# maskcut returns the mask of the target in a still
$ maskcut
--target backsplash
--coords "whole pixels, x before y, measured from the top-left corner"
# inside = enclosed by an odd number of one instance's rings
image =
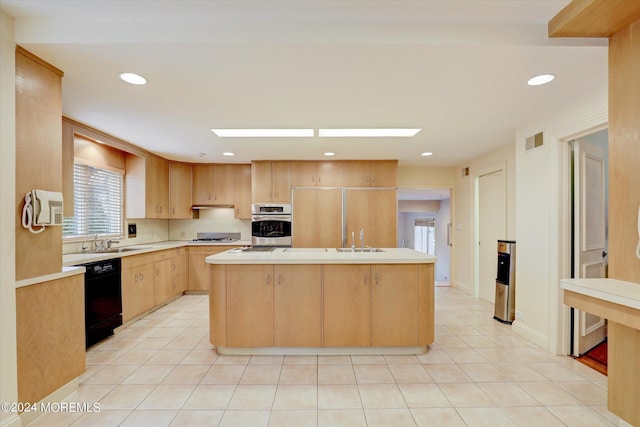
[[[135,238],[120,238],[118,243],[113,246],[118,247],[136,245],[164,241],[169,240],[168,226],[169,220],[163,219],[131,219],[126,221],[125,228],[128,223],[135,223],[137,226],[137,233]],[[76,253],[81,252],[83,242],[73,242],[69,243],[63,243],[63,254]]]
[[[234,208],[214,208],[200,210],[198,219],[171,220],[163,219],[131,219],[126,221],[125,228],[128,223],[135,223],[137,227],[137,233],[135,238],[120,238],[118,243],[113,246],[118,247],[136,245],[171,240],[190,240],[196,238],[197,232],[241,232],[241,240],[251,240],[251,220],[239,220],[234,218]],[[63,243],[63,254],[76,253],[81,251],[83,242]]]
[[[199,210],[199,219],[169,220],[169,240],[190,240],[195,238],[198,232],[241,232],[241,240],[251,240],[251,220],[241,220],[234,218],[234,208],[213,208]]]

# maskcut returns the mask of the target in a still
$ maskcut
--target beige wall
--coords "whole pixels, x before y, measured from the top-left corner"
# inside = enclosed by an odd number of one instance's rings
[[[516,184],[515,179],[515,145],[511,143],[483,155],[459,167],[456,171],[460,170],[464,167],[469,167],[469,176],[463,176],[458,172],[454,190],[456,206],[453,221],[453,256],[456,268],[452,272],[452,284],[470,293],[474,292],[475,285],[474,280],[474,268],[476,255],[474,214],[475,180],[484,174],[503,169],[506,175],[507,186],[506,199],[507,239],[515,239],[515,224],[516,220],[515,203]]]
[[[607,85],[571,100],[567,105],[557,106],[516,131],[516,172],[515,179],[517,184],[515,206],[517,220],[515,226],[515,239],[517,243],[516,278],[516,310],[522,312],[524,317],[513,323],[513,331],[523,335],[551,351],[560,354],[565,351],[559,341],[559,334],[568,329],[563,316],[564,311],[559,284],[560,277],[570,277],[561,265],[569,258],[569,248],[566,244],[567,231],[562,229],[563,222],[570,214],[562,200],[563,191],[569,184],[569,159],[566,153],[566,140],[602,127],[607,121]],[[540,131],[544,131],[544,145],[529,152],[524,151],[526,138]],[[606,51],[602,58],[606,61]]]
[[[17,402],[16,316],[15,279],[15,225],[14,221],[15,171],[15,43],[13,18],[0,11],[0,92],[2,96],[0,100],[0,176],[0,368],[0,402]],[[17,414],[0,411],[0,426],[20,426],[20,421]]]
[[[397,172],[398,183],[397,184],[398,188],[452,188],[455,184],[455,172],[458,168],[450,167],[405,167],[399,166]]]
[[[398,200],[398,212],[438,212],[440,209],[440,200]]]

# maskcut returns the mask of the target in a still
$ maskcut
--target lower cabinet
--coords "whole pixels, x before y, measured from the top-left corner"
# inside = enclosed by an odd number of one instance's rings
[[[227,330],[228,347],[318,347],[322,345],[321,313],[322,282],[321,265],[228,265],[226,274]]]
[[[140,314],[152,308],[155,304],[155,293],[154,284],[155,268],[154,253],[131,256],[122,258],[122,298],[123,320],[124,323],[134,318]]]
[[[211,269],[210,315],[211,343],[216,346],[234,348],[269,347],[406,347],[425,346],[434,342],[433,264],[399,264],[347,265],[341,264],[319,265],[310,264],[298,265],[214,265]]]
[[[226,279],[227,325],[227,343],[229,347],[274,347],[274,312],[273,308],[274,292],[273,265],[228,265]]]
[[[371,265],[371,346],[418,346],[418,332],[418,277],[416,265]]]
[[[217,245],[215,246],[194,246],[188,247],[188,282],[187,291],[209,291],[210,273],[210,266],[204,261],[207,256],[222,252],[231,249],[237,246],[229,246]]]
[[[273,272],[275,281],[274,300],[274,338],[276,347],[320,347],[322,343],[322,269],[320,265],[274,265]]]
[[[187,257],[185,248],[179,248],[138,255],[122,257],[122,270],[121,277],[123,317],[123,322],[129,321],[143,313],[169,301],[185,291],[187,271]]]
[[[324,282],[323,287],[323,324],[324,346],[331,347],[366,347],[371,345],[371,303],[370,299],[371,289],[371,265],[339,265],[323,265]]]

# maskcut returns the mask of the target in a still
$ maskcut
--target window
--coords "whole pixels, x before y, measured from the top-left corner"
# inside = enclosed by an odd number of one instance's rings
[[[431,219],[416,219],[414,231],[415,243],[414,249],[431,255],[435,255],[435,220]]]
[[[122,172],[99,168],[79,163],[74,163],[74,215],[63,219],[63,239],[84,238],[92,234],[96,234],[106,237],[118,237],[123,236],[124,176]]]

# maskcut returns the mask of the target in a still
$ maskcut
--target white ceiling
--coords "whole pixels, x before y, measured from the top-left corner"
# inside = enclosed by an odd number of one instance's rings
[[[442,0],[404,1],[396,0],[198,1],[0,0],[0,8],[16,19],[16,42],[64,71],[62,114],[171,159],[198,162],[249,162],[254,159],[322,159],[324,151],[336,152],[334,159],[399,159],[401,165],[430,166],[459,166],[485,152],[513,142],[515,129],[545,112],[569,103],[577,95],[607,85],[607,39],[547,39],[547,23],[569,0]],[[215,137],[210,128],[325,128],[396,127],[423,128],[414,138],[284,138],[252,139]],[[116,77],[124,70],[145,75],[150,83],[141,87],[127,85]],[[541,72],[553,72],[558,78],[549,85],[535,88],[525,85],[528,78]],[[224,151],[236,152],[235,158],[222,157]],[[435,153],[430,157],[419,156],[424,150]]]

